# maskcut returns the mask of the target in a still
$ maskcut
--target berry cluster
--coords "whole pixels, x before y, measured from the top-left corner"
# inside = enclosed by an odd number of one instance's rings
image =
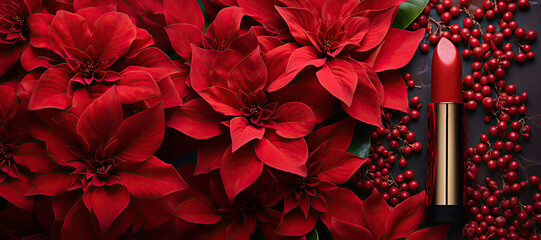
[[[414,172],[411,170],[406,170],[399,174],[393,177],[389,170],[395,165],[396,161],[402,170],[407,167],[407,161],[406,157],[414,152],[418,152],[422,150],[422,144],[416,140],[416,136],[415,132],[409,130],[407,126],[412,120],[417,120],[420,116],[419,110],[422,107],[421,100],[418,96],[414,96],[410,100],[409,104],[411,109],[409,113],[399,117],[398,111],[388,109],[383,116],[384,126],[376,128],[370,135],[372,142],[369,152],[371,161],[366,164],[353,175],[351,179],[355,186],[365,192],[369,192],[375,188],[381,192],[382,196],[390,205],[394,206],[406,199],[419,190],[419,184],[414,178]],[[410,73],[406,73],[404,77],[408,86],[414,87],[415,83]],[[399,123],[392,123],[395,119]]]
[[[479,8],[471,7],[468,0],[460,0],[459,5],[455,7],[450,0],[431,0],[417,20],[411,25],[410,29],[426,28],[427,36],[419,49],[422,53],[429,53],[430,44],[434,45],[443,37],[450,39],[458,47],[463,47],[462,54],[464,59],[473,59],[471,66],[471,74],[467,74],[463,79],[463,96],[467,110],[474,111],[480,104],[486,112],[484,122],[489,125],[488,134],[480,134],[480,141],[467,149],[468,163],[467,175],[469,182],[466,191],[471,220],[464,228],[464,236],[468,239],[540,239],[541,211],[541,188],[539,177],[534,175],[526,176],[525,180],[520,181],[518,172],[520,167],[516,154],[522,150],[521,141],[530,139],[531,127],[525,122],[528,94],[524,92],[518,93],[516,85],[507,83],[506,72],[514,61],[521,64],[534,59],[535,55],[530,44],[537,38],[536,31],[522,29],[514,19],[519,10],[528,10],[531,4],[526,0],[485,0]],[[494,179],[487,177],[483,186],[478,181],[479,167],[485,167],[492,172],[497,172],[500,178]],[[531,189],[535,190],[532,201],[523,197],[519,197],[519,193]],[[440,18],[440,22],[428,15],[434,7]],[[462,25],[451,22],[455,19],[463,15]],[[481,24],[485,18],[490,22],[498,24]],[[415,82],[408,82],[407,87],[413,87]]]

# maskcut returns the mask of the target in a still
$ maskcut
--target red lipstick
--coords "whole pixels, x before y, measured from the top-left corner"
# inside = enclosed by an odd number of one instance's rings
[[[428,220],[436,222],[458,222],[464,218],[465,200],[464,191],[465,185],[466,143],[465,105],[462,101],[462,64],[460,55],[456,47],[447,38],[442,38],[436,46],[432,61],[431,92],[432,103],[428,103],[428,172],[426,210]]]

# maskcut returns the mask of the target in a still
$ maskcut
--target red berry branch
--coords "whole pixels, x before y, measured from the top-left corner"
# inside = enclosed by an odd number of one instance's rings
[[[467,148],[468,163],[467,176],[469,181],[466,191],[471,221],[464,226],[464,235],[466,239],[541,239],[541,187],[539,177],[535,175],[527,176],[519,180],[520,165],[516,155],[521,151],[523,142],[530,139],[531,128],[526,122],[526,104],[528,97],[527,92],[518,92],[516,85],[507,82],[506,75],[513,63],[522,64],[536,57],[530,44],[538,37],[536,31],[523,29],[514,18],[519,9],[524,11],[529,9],[530,3],[526,0],[513,1],[509,0],[485,1],[471,12],[472,7],[467,0],[461,0],[457,7],[449,0],[431,0],[423,12],[409,28],[413,30],[425,27],[427,32],[424,40],[420,47],[420,52],[429,53],[430,44],[434,45],[443,37],[450,39],[458,47],[463,46],[462,55],[464,59],[474,58],[470,69],[464,69],[463,88],[463,95],[467,110],[473,111],[480,105],[485,111],[484,122],[489,125],[487,133],[481,134],[478,142]],[[487,177],[482,181],[478,181],[479,168],[485,168],[499,176],[495,179]],[[534,190],[533,198],[529,199],[520,193],[528,190]],[[464,18],[461,25],[450,22],[462,14]],[[440,20],[428,16],[433,8],[439,16]],[[496,25],[483,23],[484,18],[500,24]],[[410,89],[415,86],[415,82],[408,80],[406,84]]]

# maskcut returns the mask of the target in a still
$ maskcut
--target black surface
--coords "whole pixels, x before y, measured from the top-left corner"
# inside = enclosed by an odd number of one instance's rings
[[[518,22],[519,26],[529,30],[535,30],[538,34],[538,38],[535,42],[531,43],[532,49],[537,55],[534,60],[521,65],[513,61],[511,66],[507,71],[506,81],[517,85],[517,93],[528,92],[529,98],[526,104],[527,108],[527,123],[532,127],[531,140],[526,142],[521,139],[519,142],[522,146],[522,150],[517,157],[520,164],[519,179],[523,179],[525,175],[535,174],[541,177],[541,138],[541,46],[539,38],[541,38],[541,9],[539,1],[534,1],[528,11],[517,10],[514,20]],[[419,182],[421,189],[425,189],[426,177],[426,163],[427,155],[426,151],[427,121],[427,104],[430,100],[430,80],[432,55],[435,46],[431,45],[431,50],[427,55],[417,51],[413,59],[403,70],[412,74],[416,84],[423,88],[416,88],[408,91],[409,96],[419,96],[424,107],[420,110],[421,118],[409,124],[409,128],[416,133],[418,139],[423,145],[423,150],[419,153],[415,153],[408,157],[408,168],[415,171],[415,179]],[[482,122],[486,112],[479,106],[476,110],[467,114],[467,146],[475,146],[479,141],[480,133],[486,133],[489,126],[495,125],[495,120],[489,124]],[[483,185],[485,176],[489,176],[494,179],[499,179],[497,172],[490,172],[482,162],[479,169],[478,183]],[[454,223],[450,227],[448,239],[462,239],[462,225]],[[463,59],[463,76],[472,73],[471,67],[472,59],[467,60]],[[535,190],[531,189],[520,198],[531,202],[531,196]],[[394,176],[405,171],[396,165],[392,172]],[[461,18],[453,20],[450,24],[457,23],[461,25],[465,14],[461,14]],[[480,23],[484,27],[491,23],[497,27],[497,23],[484,20]],[[440,19],[433,9],[432,14],[435,19]],[[505,41],[514,43],[516,41],[512,38]],[[517,47],[515,43],[513,51],[517,52]],[[460,53],[464,47],[460,46]],[[478,1],[480,5],[482,1]]]

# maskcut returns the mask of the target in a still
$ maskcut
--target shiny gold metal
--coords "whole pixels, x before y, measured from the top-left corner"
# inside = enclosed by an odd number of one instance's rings
[[[427,205],[460,205],[464,204],[465,162],[465,136],[464,103],[430,103],[429,108],[428,160]]]

